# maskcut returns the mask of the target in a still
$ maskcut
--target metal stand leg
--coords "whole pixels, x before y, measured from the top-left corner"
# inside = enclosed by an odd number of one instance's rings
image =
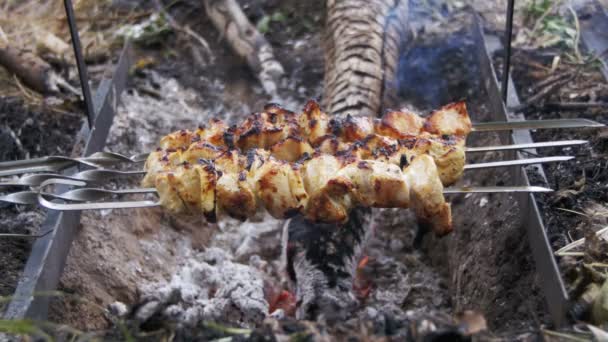
[[[80,41],[71,0],[64,0],[64,4],[71,37],[78,70],[79,77],[87,113],[88,125],[90,129],[92,129],[95,115],[91,93],[89,83],[87,70],[85,65]]]

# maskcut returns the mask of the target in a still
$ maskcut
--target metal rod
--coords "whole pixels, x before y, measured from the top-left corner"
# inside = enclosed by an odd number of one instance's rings
[[[538,148],[555,147],[560,147],[580,145],[589,143],[585,140],[565,140],[563,141],[544,142],[532,143],[513,144],[507,145],[488,146],[474,147],[465,147],[465,153],[485,152],[498,151],[517,150],[534,149]]]
[[[520,193],[522,192],[527,193],[550,192],[554,191],[553,189],[537,186],[498,186],[476,187],[463,186],[463,187],[446,188],[443,192],[445,194],[477,193]]]
[[[88,183],[101,183],[115,177],[143,176],[148,172],[144,170],[134,170],[126,171],[100,168],[82,171],[69,176],[61,174],[51,173],[44,173],[24,176],[17,180],[13,180],[4,182],[0,182],[0,188],[5,187],[23,186],[30,187],[40,186],[49,180],[57,181],[62,180],[69,182],[74,181]],[[526,165],[551,162],[567,161],[575,158],[571,156],[554,156],[548,157],[508,160],[464,165],[464,170],[490,168],[518,165]],[[472,152],[494,151],[500,148],[505,149],[518,149],[529,148],[535,144],[522,144],[519,145],[480,147]],[[550,142],[546,143],[539,143],[548,146],[556,146]],[[558,142],[557,146],[563,146],[563,142]],[[587,141],[576,141],[584,143]]]
[[[557,156],[553,157],[532,158],[524,159],[520,159],[492,162],[472,164],[468,164],[464,166],[464,170],[470,170],[492,168],[511,166],[520,166],[536,164],[542,163],[557,162],[566,161],[570,160],[574,158],[573,156]]]
[[[61,194],[51,194],[40,192],[37,197],[37,201],[40,205],[49,209],[61,211],[86,210],[125,209],[154,207],[161,206],[161,202],[149,200],[127,201],[109,201],[105,202],[100,200],[110,195],[139,194],[157,194],[156,188],[140,188],[116,190],[109,190],[94,188],[84,188],[69,191]],[[552,189],[538,186],[502,186],[472,187],[466,186],[444,189],[443,194],[484,193],[517,193],[552,192]],[[49,180],[42,185],[67,184],[77,185],[80,183],[67,180]],[[45,197],[49,197],[52,200],[58,199],[67,201],[70,203],[59,203],[50,201]],[[27,200],[32,201],[31,196],[32,192],[27,192]],[[70,201],[77,202],[72,204]]]
[[[106,166],[110,166],[122,163],[139,163],[144,162],[147,158],[149,154],[140,154],[129,157],[120,154],[108,152],[97,152],[88,157],[73,158],[62,156],[51,156],[14,161],[4,162],[0,163],[0,177],[15,175],[26,173],[43,172],[57,172],[69,167],[79,164],[94,168],[100,168]]]
[[[508,88],[508,84],[510,68],[511,50],[512,36],[513,22],[514,4],[515,0],[509,0],[508,3],[506,22],[505,40],[504,45],[505,45],[504,52],[504,60],[502,80],[501,90],[504,103],[507,103]]]
[[[552,119],[548,120],[527,120],[521,121],[499,122],[498,121],[483,123],[477,123],[473,124],[472,131],[477,132],[497,131],[514,130],[547,129],[581,128],[592,128],[605,127],[604,124],[588,119]]]
[[[90,88],[88,81],[88,74],[83,55],[74,13],[71,0],[64,0],[64,5],[69,26],[70,33],[78,70],[79,77],[83,94],[86,110],[88,125],[89,129],[92,129],[95,116],[95,113]]]

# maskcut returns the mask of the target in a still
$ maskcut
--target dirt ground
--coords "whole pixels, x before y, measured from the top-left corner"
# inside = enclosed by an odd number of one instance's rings
[[[427,235],[420,246],[415,245],[416,224],[407,212],[392,210],[379,211],[376,219],[377,230],[366,250],[369,260],[363,271],[373,282],[372,290],[358,317],[369,318],[371,309],[398,318],[412,313],[450,317],[467,310],[480,311],[488,321],[492,337],[523,338],[535,335],[548,320],[525,230],[517,224],[519,213],[509,195],[453,195],[454,233],[442,239]],[[166,281],[194,254],[211,246],[222,246],[238,227],[215,225],[200,221],[172,218],[157,208],[131,211],[118,210],[84,213],[79,232],[72,246],[59,290],[74,295],[74,299],[60,298],[51,307],[51,319],[84,330],[102,330],[111,324],[108,314],[101,309],[119,300],[131,308],[139,304],[142,284]],[[200,46],[184,35],[170,35],[161,45],[139,50],[138,55],[154,58],[154,63],[134,76],[110,133],[107,150],[128,154],[144,152],[154,149],[160,136],[177,129],[197,127],[215,116],[233,122],[241,116],[257,110],[270,100],[249,70],[232,54],[212,27],[198,2],[186,1],[173,5],[169,12],[181,23],[186,23],[208,42],[213,52],[213,60],[200,65]],[[478,77],[477,63],[468,32],[455,29],[461,22],[433,23],[434,30],[450,33],[419,35],[402,60],[399,82],[402,104],[424,112],[455,100],[465,99],[475,122],[488,121],[487,96]],[[322,43],[323,1],[250,1],[241,2],[254,23],[265,15],[281,12],[286,19],[270,23],[270,29],[266,35],[287,72],[287,80],[282,84],[279,102],[288,109],[299,110],[307,99],[320,97],[322,90],[323,62]],[[600,164],[589,165],[593,158],[578,162],[572,169],[546,170],[564,176],[550,180],[564,188],[572,185],[578,178],[571,175],[583,174],[597,184],[606,183]],[[21,240],[8,240],[12,254],[6,257],[14,265],[5,286],[0,280],[0,295],[10,294],[29,249],[29,242]],[[481,185],[510,184],[502,171],[484,171],[466,175],[460,184]],[[472,6],[483,12],[489,29],[500,29],[501,3],[473,2]],[[573,201],[590,196],[606,202],[605,194],[599,186],[559,201]],[[566,219],[573,226],[583,224],[576,214],[557,212],[546,217],[548,223]],[[471,135],[469,146],[499,144],[497,135]],[[42,219],[37,211],[19,212],[11,208],[29,226]],[[590,156],[606,155],[606,140],[595,140]],[[276,246],[261,254],[264,262],[273,263],[279,253]],[[494,153],[470,157],[477,162],[499,159],[502,155]],[[42,149],[31,155],[64,154],[68,152]],[[116,182],[115,186],[136,186],[137,180]],[[276,230],[270,229],[269,241],[278,241]],[[0,239],[0,262],[4,262],[3,243]],[[567,233],[561,230],[554,235],[560,240]],[[23,158],[18,152],[10,152],[10,158]],[[541,117],[561,117],[560,113],[551,113]],[[278,287],[284,286],[273,272]],[[566,131],[560,138],[574,137]],[[588,114],[590,118],[601,119],[597,114]],[[535,135],[541,140],[550,137]]]
[[[551,245],[556,251],[607,226],[608,222],[608,132],[604,129],[589,129],[538,131],[533,133],[533,140],[539,141],[578,139],[588,140],[589,144],[568,149],[560,153],[576,156],[576,162],[548,165],[544,168],[548,185],[558,191],[537,197]],[[574,110],[555,107],[552,103],[577,102],[581,103],[604,102],[608,101],[608,86],[605,79],[597,65],[566,65],[558,66],[554,75],[561,73],[573,73],[572,79],[566,84],[550,92],[538,105],[523,109],[526,117],[538,119],[569,118],[577,117],[595,120],[605,124],[608,123],[608,117],[605,113],[605,108],[582,107]],[[533,86],[543,79],[551,79],[550,75],[541,67],[550,65],[550,58],[556,52],[548,49],[535,52],[518,51],[514,57],[527,62],[515,64],[514,79],[520,90],[519,95],[524,101],[533,96],[540,90]],[[571,297],[577,299],[580,295],[580,273],[575,266],[585,261],[557,257],[562,275]],[[539,150],[539,155],[552,155],[560,152],[555,149]],[[571,314],[577,318],[582,315],[573,310]]]

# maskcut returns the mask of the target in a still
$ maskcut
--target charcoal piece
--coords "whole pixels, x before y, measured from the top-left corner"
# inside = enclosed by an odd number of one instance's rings
[[[370,209],[357,208],[351,212],[348,222],[338,226],[330,224],[313,223],[300,216],[293,218],[287,226],[286,251],[288,276],[296,285],[296,294],[298,306],[296,313],[297,319],[316,319],[322,316],[327,320],[342,319],[348,316],[352,310],[358,303],[352,291],[352,286],[358,259],[360,258],[362,247],[369,234]]]

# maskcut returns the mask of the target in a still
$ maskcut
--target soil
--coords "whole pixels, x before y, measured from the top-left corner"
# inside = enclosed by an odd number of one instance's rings
[[[454,231],[449,237],[439,238],[426,234],[419,246],[416,242],[416,224],[407,211],[379,210],[376,221],[376,233],[367,247],[369,261],[362,271],[372,280],[371,293],[355,316],[377,323],[376,315],[370,314],[371,308],[394,321],[401,317],[451,317],[465,310],[476,310],[486,316],[492,335],[509,338],[528,332],[537,332],[541,324],[547,323],[543,298],[538,289],[534,266],[525,230],[518,222],[519,212],[509,195],[452,196]],[[171,278],[188,258],[209,246],[223,246],[234,253],[237,249],[231,230],[238,228],[170,217],[157,208],[131,211],[84,212],[80,230],[72,246],[59,290],[72,294],[71,298],[59,298],[51,307],[51,319],[85,331],[107,328],[112,322],[102,309],[117,301],[125,302],[130,309],[140,304],[141,284],[161,282]],[[110,133],[107,149],[120,153],[133,154],[152,150],[161,136],[176,129],[194,127],[215,117],[233,121],[262,107],[269,99],[253,76],[223,43],[204,15],[200,3],[178,2],[170,11],[178,22],[187,24],[208,42],[213,52],[213,61],[201,65],[199,46],[181,35],[172,36],[158,48],[140,51],[141,56],[153,56],[156,65],[139,72],[125,96]],[[468,32],[454,29],[463,23],[459,19],[437,25],[438,34],[427,33],[419,36],[403,59],[399,80],[403,105],[425,112],[451,101],[466,99],[472,118],[477,122],[489,120],[488,97],[481,82],[474,49]],[[255,20],[279,10],[287,19],[272,23],[267,35],[286,70],[288,80],[282,86],[280,103],[287,108],[298,111],[307,99],[321,95],[323,66],[321,43],[323,1],[251,1],[243,2],[246,13]],[[466,174],[459,184],[483,185],[510,184],[505,171],[486,170]],[[470,136],[469,147],[500,143],[495,133]],[[277,262],[277,235],[269,234],[274,247],[273,252],[257,252],[269,265]],[[500,159],[501,153],[471,155],[470,161],[480,162]],[[137,182],[133,180],[112,184],[116,186],[135,186]],[[269,273],[278,288],[283,286],[277,274]],[[378,334],[389,334],[387,318]],[[405,318],[396,326],[407,327]],[[360,321],[351,325],[358,329]]]
[[[557,192],[536,196],[548,236],[553,249],[557,250],[576,240],[583,238],[590,233],[606,227],[608,223],[608,133],[607,128],[590,129],[550,130],[540,130],[532,133],[534,141],[543,141],[577,139],[589,140],[589,144],[565,149],[545,149],[537,151],[540,156],[557,155],[568,155],[577,156],[575,161],[564,163],[544,165],[547,184]],[[562,63],[554,73],[572,73],[577,74],[571,80],[555,89],[535,105],[524,109],[525,117],[530,119],[585,118],[608,124],[608,119],[603,108],[581,108],[577,110],[561,110],[546,104],[576,102],[584,103],[591,102],[608,103],[608,85],[598,65],[579,66]],[[555,55],[559,55],[562,51],[546,49],[533,52],[518,50],[514,56],[513,76],[519,96],[525,101],[538,91],[535,86],[551,76],[544,67],[550,66]],[[578,272],[572,272],[577,262],[563,258],[556,257],[569,294],[575,301],[580,295],[575,285]],[[573,317],[579,318],[579,314],[572,311]]]
[[[51,155],[69,155],[73,146],[73,138],[77,133],[83,122],[79,115],[71,113],[58,113],[47,108],[33,108],[25,104],[23,100],[13,97],[1,97],[0,105],[0,161],[16,160]],[[27,238],[1,237],[0,243],[0,296],[12,296],[30,251],[32,239]],[[43,210],[19,206],[0,204],[0,234],[38,234],[45,215]],[[18,188],[2,189],[7,192],[19,190]]]
[[[582,238],[587,228],[599,229],[606,225],[606,217],[601,215],[601,207],[605,209],[608,202],[608,139],[605,129],[540,130],[533,133],[533,140],[540,141],[579,139],[588,140],[590,144],[566,149],[544,149],[537,152],[544,156],[560,154],[577,156],[574,162],[545,165],[545,169],[548,185],[558,191],[554,193],[538,196],[551,245],[556,250],[575,240]],[[608,85],[599,68],[590,66],[581,70],[578,76],[546,97],[543,101],[548,103],[589,102],[608,102]],[[550,66],[553,56],[561,52],[554,50],[540,50],[533,53],[519,50],[514,57],[513,76],[520,96],[524,101],[534,94],[534,85],[549,76],[548,72],[528,67],[532,62],[542,66]],[[602,108],[584,108],[577,110],[556,110],[548,106],[543,108],[542,104],[525,110],[526,119],[582,118],[590,119],[606,124],[608,119]],[[575,72],[576,66],[563,65],[555,72]],[[527,63],[520,62],[527,59]]]

